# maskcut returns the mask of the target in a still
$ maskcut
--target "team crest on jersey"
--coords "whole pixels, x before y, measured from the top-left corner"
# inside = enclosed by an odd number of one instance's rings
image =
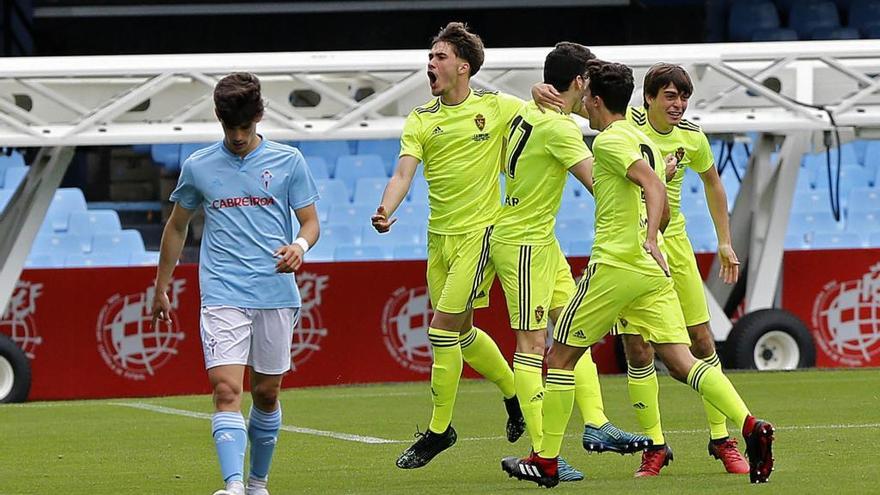
[[[264,189],[268,190],[272,179],[273,178],[273,174],[267,169],[262,171],[261,177],[262,183],[264,187]]]
[[[485,122],[485,117],[481,114],[477,114],[474,119],[474,121],[479,130],[481,131],[484,129],[486,121]]]
[[[678,147],[675,152],[674,154],[677,160],[677,162],[676,167],[680,169],[681,168],[683,168],[683,160],[685,156],[685,149],[682,147]]]
[[[535,308],[535,314],[536,320],[539,324],[541,322],[544,316],[545,311],[543,307],[539,306]]]

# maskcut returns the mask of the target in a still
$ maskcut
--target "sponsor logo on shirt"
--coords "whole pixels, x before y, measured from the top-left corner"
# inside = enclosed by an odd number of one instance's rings
[[[439,135],[443,133],[443,131],[441,127],[440,126],[436,126],[432,132],[432,135]]]
[[[217,199],[211,202],[211,207],[215,209],[260,206],[267,206],[275,204],[274,198],[268,197],[244,196],[246,197],[237,197]]]

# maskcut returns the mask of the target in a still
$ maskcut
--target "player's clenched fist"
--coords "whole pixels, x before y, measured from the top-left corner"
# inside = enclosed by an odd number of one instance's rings
[[[377,209],[375,214],[371,218],[372,226],[380,233],[388,232],[393,224],[397,221],[397,218],[388,219],[388,216],[384,206],[380,205]]]
[[[274,254],[278,259],[276,266],[276,273],[291,273],[296,271],[302,264],[304,253],[302,247],[297,244],[292,244],[283,246],[277,250]]]

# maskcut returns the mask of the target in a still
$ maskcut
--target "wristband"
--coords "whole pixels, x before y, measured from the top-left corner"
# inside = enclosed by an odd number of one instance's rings
[[[308,241],[302,237],[298,237],[293,243],[299,246],[303,249],[304,254],[308,251],[310,247]]]

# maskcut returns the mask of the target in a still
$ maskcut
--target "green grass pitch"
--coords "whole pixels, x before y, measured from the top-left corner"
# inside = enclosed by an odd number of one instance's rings
[[[660,377],[664,428],[676,459],[657,479],[632,479],[639,457],[585,453],[579,444],[580,419],[576,410],[563,446],[563,456],[588,475],[585,481],[557,486],[557,492],[612,493],[738,494],[742,493],[863,494],[880,492],[880,452],[880,370],[806,371],[778,373],[732,373],[728,374],[756,415],[771,420],[777,428],[775,447],[776,471],[767,485],[749,486],[748,477],[724,474],[720,464],[706,455],[707,433],[701,403],[692,390],[666,376]],[[431,413],[427,383],[298,389],[286,390],[282,398],[286,431],[281,433],[269,481],[271,494],[444,494],[527,493],[539,490],[535,485],[510,479],[500,470],[499,461],[502,456],[527,454],[527,438],[511,446],[503,437],[505,414],[498,390],[485,381],[462,381],[453,423],[459,434],[458,443],[423,469],[404,471],[393,466],[397,455],[410,443],[417,424],[424,429]],[[203,396],[0,405],[0,495],[47,494],[210,494],[221,486],[209,430],[210,398]],[[602,376],[607,415],[622,428],[636,429],[635,417],[627,405],[625,376]],[[303,428],[352,435],[361,441],[340,439]],[[395,443],[362,443],[366,437],[391,440]]]

